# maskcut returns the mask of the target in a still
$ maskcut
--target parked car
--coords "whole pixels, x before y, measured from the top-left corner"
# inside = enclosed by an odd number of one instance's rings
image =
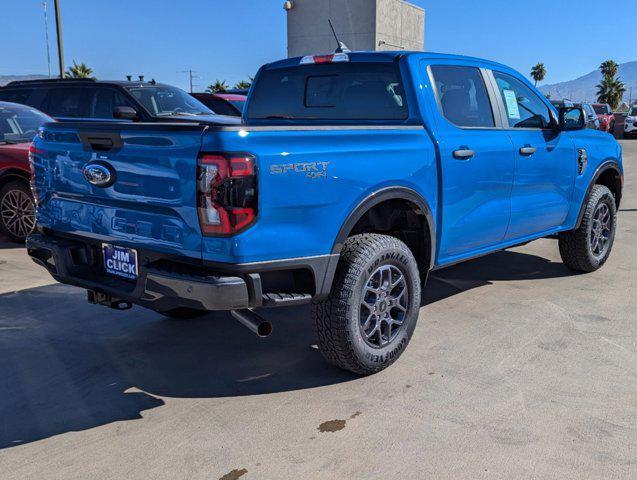
[[[615,120],[613,112],[611,107],[607,104],[594,103],[592,105],[595,111],[598,116],[600,123],[600,130],[612,133],[614,130],[615,124]]]
[[[359,374],[372,374],[390,365],[405,351],[417,323],[422,287],[430,271],[536,239],[557,235],[561,257],[568,268],[582,273],[597,270],[606,262],[612,249],[623,182],[622,149],[612,136],[585,128],[584,112],[575,106],[556,109],[523,75],[501,64],[469,57],[403,51],[343,53],[288,59],[262,66],[253,85],[241,126],[211,126],[205,121],[183,125],[102,124],[97,132],[86,122],[44,125],[35,141],[35,184],[41,201],[36,214],[42,232],[28,237],[28,253],[59,281],[88,289],[90,302],[124,310],[135,303],[177,318],[195,317],[212,310],[229,310],[236,319],[264,337],[272,328],[253,309],[311,303],[318,347],[329,362]],[[74,170],[84,172],[84,182],[72,181],[54,164],[59,157],[69,158]],[[69,141],[75,132],[82,142]]]
[[[624,125],[624,137],[629,138],[637,136],[637,106],[633,106],[630,111],[626,117]]]
[[[250,88],[231,88],[233,89],[228,89],[223,92],[226,94],[231,94],[247,96],[249,92]]]
[[[214,112],[221,115],[241,116],[247,97],[244,95],[231,94],[225,93],[192,93],[191,95],[205,105]]]
[[[600,129],[600,122],[597,115],[592,107],[590,103],[575,103],[574,105],[578,107],[582,108],[586,116],[586,126],[591,129],[598,130]]]
[[[550,102],[554,107],[558,109],[562,107],[572,107],[576,104],[570,100],[566,99],[561,99],[563,100],[550,100]]]
[[[153,82],[133,81],[99,81],[88,79],[46,79],[42,80],[15,81],[0,89],[0,101],[4,100],[31,106],[40,110],[60,121],[69,121],[81,119],[100,121],[108,120],[150,122],[188,122],[195,118],[202,119],[206,116],[212,124],[234,124],[239,122],[236,118],[217,115],[200,102],[182,90],[172,86]]]
[[[30,107],[7,102],[0,102],[0,231],[15,242],[24,242],[28,234],[33,231],[35,224],[35,212],[34,201],[30,186],[29,147],[40,126],[44,123],[54,121],[50,117]]]

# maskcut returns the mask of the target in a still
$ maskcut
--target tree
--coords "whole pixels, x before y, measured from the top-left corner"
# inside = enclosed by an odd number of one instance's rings
[[[92,76],[93,70],[84,63],[77,63],[73,60],[73,65],[66,70],[65,75],[66,77],[75,78],[89,78],[93,79],[96,78]]]
[[[247,80],[244,80],[237,82],[234,87],[236,89],[249,89],[251,86],[252,82]]]
[[[211,84],[207,87],[206,91],[211,93],[215,93],[224,92],[228,89],[228,86],[225,80],[216,80],[214,84]]]
[[[618,65],[615,61],[611,60],[607,60],[602,63],[599,68],[601,72],[604,77],[615,77],[618,72]]]
[[[597,86],[597,101],[600,103],[606,103],[610,105],[613,110],[617,109],[621,101],[626,90],[625,84],[618,78],[608,76],[604,76],[601,82]]]
[[[613,110],[617,109],[621,101],[626,90],[625,84],[617,77],[619,67],[617,63],[612,60],[607,60],[602,63],[599,68],[603,76],[602,80],[597,86],[597,102],[609,104]]]
[[[531,72],[531,76],[534,80],[535,82],[535,86],[537,86],[537,84],[545,79],[547,71],[543,63],[539,63],[532,67]]]

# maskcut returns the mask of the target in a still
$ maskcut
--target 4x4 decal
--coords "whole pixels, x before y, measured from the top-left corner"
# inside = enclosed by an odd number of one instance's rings
[[[305,173],[305,177],[314,179],[315,178],[327,178],[327,167],[330,162],[304,162],[302,163],[292,163],[272,165],[270,167],[270,174],[274,175],[285,174],[289,172],[300,173]]]

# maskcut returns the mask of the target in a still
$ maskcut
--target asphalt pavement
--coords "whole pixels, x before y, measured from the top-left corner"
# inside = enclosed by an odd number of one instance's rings
[[[143,479],[551,479],[636,479],[637,467],[637,141],[624,141],[626,181],[614,251],[607,264],[598,273],[575,275],[561,264],[555,239],[545,239],[436,272],[431,278],[415,334],[404,356],[388,370],[367,378],[352,375],[326,365],[315,346],[307,308],[266,311],[275,328],[269,339],[259,339],[223,312],[195,321],[170,321],[138,307],[122,313],[86,303],[84,290],[57,284],[26,257],[24,249],[0,240],[0,480]]]

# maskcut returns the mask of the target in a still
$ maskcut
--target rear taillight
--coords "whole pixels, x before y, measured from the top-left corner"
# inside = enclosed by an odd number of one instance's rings
[[[28,159],[30,171],[30,185],[32,193],[34,197],[35,203],[37,206],[39,203],[39,195],[36,187],[35,180],[35,157],[36,153],[39,153],[34,144],[33,143],[29,146],[28,155]]]
[[[257,216],[257,184],[255,160],[253,156],[245,153],[204,153],[200,154],[198,161],[198,212],[201,229],[203,234],[220,236],[236,234],[253,224]]]

